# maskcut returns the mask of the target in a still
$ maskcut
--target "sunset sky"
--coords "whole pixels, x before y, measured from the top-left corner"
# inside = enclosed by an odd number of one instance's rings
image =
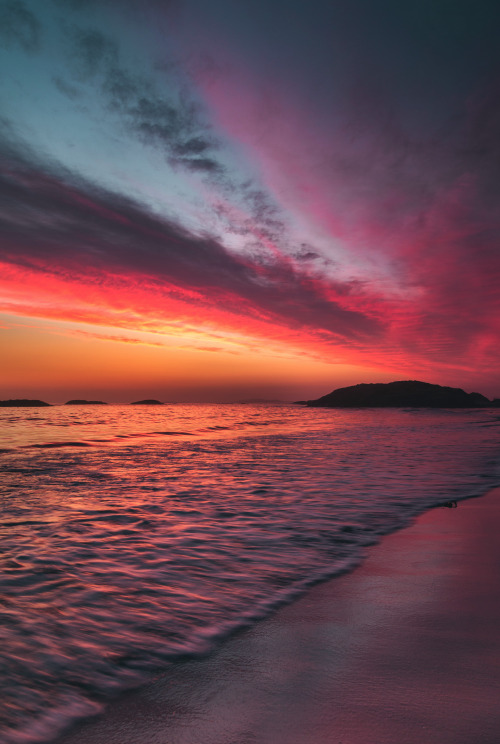
[[[0,0],[0,398],[33,397],[61,403],[69,397],[99,397],[114,403],[148,396],[164,400],[223,401],[247,397],[312,398],[349,383],[419,379],[500,397],[500,4],[477,0]]]

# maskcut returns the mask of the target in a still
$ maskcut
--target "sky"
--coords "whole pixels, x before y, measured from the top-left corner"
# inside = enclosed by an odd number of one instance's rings
[[[165,401],[227,401],[253,397],[295,399],[317,397],[343,385],[414,378],[500,397],[500,58],[498,2],[476,0],[169,0],[0,0],[0,398],[34,397],[56,402],[83,397],[119,402],[150,396]]]

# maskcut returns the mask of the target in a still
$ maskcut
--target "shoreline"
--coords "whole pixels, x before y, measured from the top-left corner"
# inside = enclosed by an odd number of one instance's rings
[[[103,715],[78,723],[54,740],[54,744],[263,744],[383,744],[494,744],[500,740],[500,641],[496,640],[500,619],[500,600],[497,591],[500,574],[500,487],[480,497],[459,501],[457,509],[435,508],[421,514],[411,525],[388,535],[367,551],[367,557],[355,570],[311,587],[305,594],[248,629],[238,633],[207,657],[175,663],[157,679],[112,701]]]

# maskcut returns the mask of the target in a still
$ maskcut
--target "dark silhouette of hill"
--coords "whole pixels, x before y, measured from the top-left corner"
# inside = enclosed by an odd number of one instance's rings
[[[498,403],[491,401],[479,393],[467,393],[462,389],[443,386],[417,381],[396,381],[389,383],[378,383],[360,384],[338,389],[318,399],[307,401],[307,405],[311,407],[417,407],[440,408],[461,408],[496,407]]]
[[[48,407],[52,405],[40,400],[22,399],[10,399],[6,400],[0,401],[0,407]]]
[[[146,399],[144,400],[136,401],[130,404],[133,405],[163,405],[163,403],[157,400],[153,399]]]
[[[76,399],[65,402],[65,405],[107,405],[107,403],[102,401],[92,400]]]

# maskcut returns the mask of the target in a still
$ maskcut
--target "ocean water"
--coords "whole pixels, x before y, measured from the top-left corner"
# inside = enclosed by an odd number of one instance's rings
[[[368,547],[386,533],[404,526],[414,515],[443,502],[477,496],[500,482],[500,412],[493,410],[354,410],[312,409],[290,405],[156,406],[61,406],[43,409],[0,409],[1,584],[0,589],[0,741],[7,744],[48,741],[77,718],[101,711],[111,697],[167,668],[173,660],[207,652],[234,630],[257,621],[274,607],[293,598],[311,583],[355,567]]]

